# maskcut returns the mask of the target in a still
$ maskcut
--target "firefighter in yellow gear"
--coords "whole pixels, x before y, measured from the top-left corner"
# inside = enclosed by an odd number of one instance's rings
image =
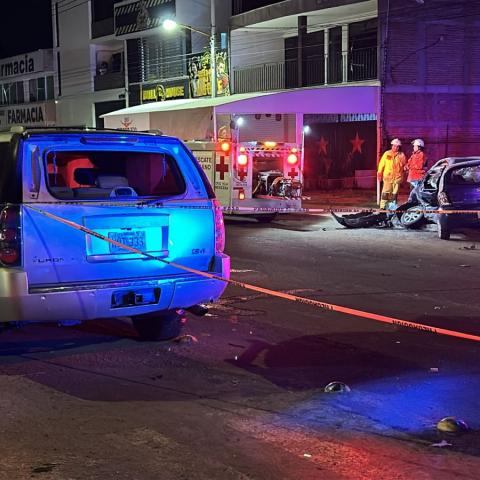
[[[377,170],[377,177],[378,181],[383,181],[380,203],[380,208],[384,209],[388,208],[394,210],[397,206],[396,201],[399,188],[403,180],[404,170],[406,159],[405,155],[401,150],[401,142],[397,137],[391,141],[391,149],[384,152],[379,162]]]

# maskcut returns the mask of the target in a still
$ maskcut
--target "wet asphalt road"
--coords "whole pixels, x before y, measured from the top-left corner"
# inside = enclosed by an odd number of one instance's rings
[[[115,319],[66,328],[40,324],[2,332],[0,347],[0,450],[0,479],[221,479],[424,479],[477,478],[480,465],[480,345],[473,342],[382,324],[231,287],[205,318],[189,317],[181,341],[158,343],[139,343],[127,319]],[[430,325],[480,335],[479,293],[480,239],[478,232],[454,235],[449,242],[438,240],[433,229],[415,232],[395,229],[344,230],[326,216],[283,217],[269,225],[235,219],[227,222],[227,251],[232,257],[232,278],[322,301]],[[444,416],[454,416],[467,422],[471,430],[460,435],[439,434],[434,426]],[[351,392],[327,394],[322,389],[333,380],[347,383]],[[451,445],[442,448],[431,446],[443,441]]]

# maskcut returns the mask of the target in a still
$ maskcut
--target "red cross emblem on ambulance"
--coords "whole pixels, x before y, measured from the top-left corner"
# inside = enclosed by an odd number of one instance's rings
[[[217,173],[218,171],[220,175],[220,180],[224,180],[225,178],[225,173],[229,173],[228,172],[229,169],[228,164],[225,163],[225,156],[220,156],[220,163],[216,163],[215,169]]]

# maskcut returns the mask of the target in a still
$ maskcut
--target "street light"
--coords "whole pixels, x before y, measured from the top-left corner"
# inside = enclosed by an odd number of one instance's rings
[[[215,38],[215,6],[214,4],[215,0],[211,0],[211,29],[210,34],[201,30],[194,28],[190,26],[178,23],[172,19],[165,19],[162,24],[163,28],[168,31],[174,31],[177,27],[184,28],[209,38],[210,47],[210,51],[211,83],[211,97],[215,99],[217,90],[216,85],[216,61]]]
[[[304,162],[305,154],[304,156],[305,140],[305,135],[309,135],[311,132],[311,127],[308,125],[304,125],[302,129],[302,134],[301,153],[301,159],[300,166],[302,173],[304,169]]]

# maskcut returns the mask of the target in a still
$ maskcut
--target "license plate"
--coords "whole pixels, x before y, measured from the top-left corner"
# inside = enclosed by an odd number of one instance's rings
[[[134,248],[144,251],[146,248],[146,239],[144,231],[128,231],[124,232],[109,232],[107,237],[115,241]],[[129,253],[129,251],[123,248],[113,244],[109,243],[110,253]]]

